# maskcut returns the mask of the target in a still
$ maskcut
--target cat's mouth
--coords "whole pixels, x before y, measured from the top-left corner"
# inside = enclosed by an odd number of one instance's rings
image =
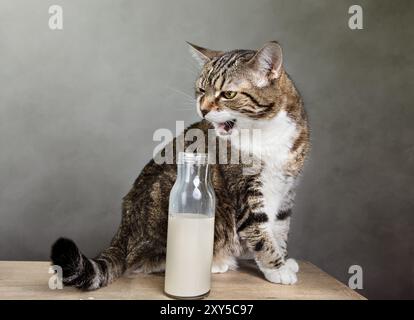
[[[224,122],[216,122],[215,125],[217,132],[221,135],[231,135],[232,132],[236,123],[236,119],[232,119]]]

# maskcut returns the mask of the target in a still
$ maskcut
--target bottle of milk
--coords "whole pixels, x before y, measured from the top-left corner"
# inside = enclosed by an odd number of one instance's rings
[[[188,153],[180,152],[177,163],[177,179],[171,191],[169,201],[169,211],[167,245],[165,281],[165,293],[175,298],[188,299],[197,299],[207,296],[210,291],[212,257],[213,257],[215,200],[214,190],[210,180],[208,161],[208,155],[200,153]]]

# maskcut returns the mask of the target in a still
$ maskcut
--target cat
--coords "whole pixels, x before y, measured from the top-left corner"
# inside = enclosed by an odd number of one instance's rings
[[[261,129],[260,145],[255,149],[260,151],[260,170],[253,174],[243,174],[244,164],[211,164],[211,172],[216,198],[214,253],[212,271],[221,273],[237,267],[237,258],[251,255],[266,279],[274,283],[293,284],[297,281],[298,263],[287,255],[287,241],[290,221],[297,183],[310,149],[310,131],[306,114],[300,94],[284,69],[281,46],[275,41],[270,41],[258,50],[215,51],[197,46],[189,43],[191,51],[201,66],[200,74],[195,83],[195,92],[197,112],[203,119],[186,129],[194,128],[202,130],[206,136],[209,129],[214,129],[217,139],[224,139],[228,145],[246,152],[240,133],[242,129]],[[121,224],[109,247],[93,259],[86,258],[71,239],[61,238],[52,245],[51,256],[52,263],[62,267],[64,284],[86,290],[93,290],[105,286],[126,272],[163,272],[165,267],[169,193],[176,179],[176,164],[160,164],[152,159],[144,168],[123,200]],[[176,137],[171,143],[176,147]]]

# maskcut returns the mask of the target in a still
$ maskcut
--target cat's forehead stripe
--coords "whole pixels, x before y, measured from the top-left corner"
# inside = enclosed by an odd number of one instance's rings
[[[225,82],[228,70],[232,68],[237,62],[241,61],[245,61],[253,55],[255,51],[247,50],[237,50],[226,53],[212,61],[210,68],[204,74],[201,83],[204,88],[207,84],[212,87],[216,89],[221,90]]]
[[[237,54],[227,54],[222,57],[223,58],[221,62],[216,65],[216,67],[213,67],[214,71],[212,74],[211,79],[210,77],[209,82],[212,87],[220,89],[222,86],[224,82],[224,78],[226,73],[229,68],[229,66],[233,65],[233,61],[235,61],[239,58]],[[222,80],[220,84],[216,86],[217,83],[220,78]]]

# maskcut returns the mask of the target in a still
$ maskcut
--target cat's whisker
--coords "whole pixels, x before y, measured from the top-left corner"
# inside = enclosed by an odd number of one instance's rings
[[[172,104],[178,109],[175,110],[179,110],[178,108],[183,107],[188,111],[194,111],[197,104],[195,98],[191,97],[185,93],[173,88],[169,87],[168,89],[170,89],[172,94],[177,93],[178,93],[179,101],[178,105],[177,103]]]
[[[178,89],[171,87],[168,86],[167,88],[175,92],[176,93],[178,93],[192,100],[195,100],[195,98],[187,93],[184,92],[179,90],[180,89]]]
[[[196,111],[196,109],[195,105],[191,106],[190,105],[186,106],[187,105],[180,105],[182,106],[178,106],[174,109],[179,110],[195,111]]]

